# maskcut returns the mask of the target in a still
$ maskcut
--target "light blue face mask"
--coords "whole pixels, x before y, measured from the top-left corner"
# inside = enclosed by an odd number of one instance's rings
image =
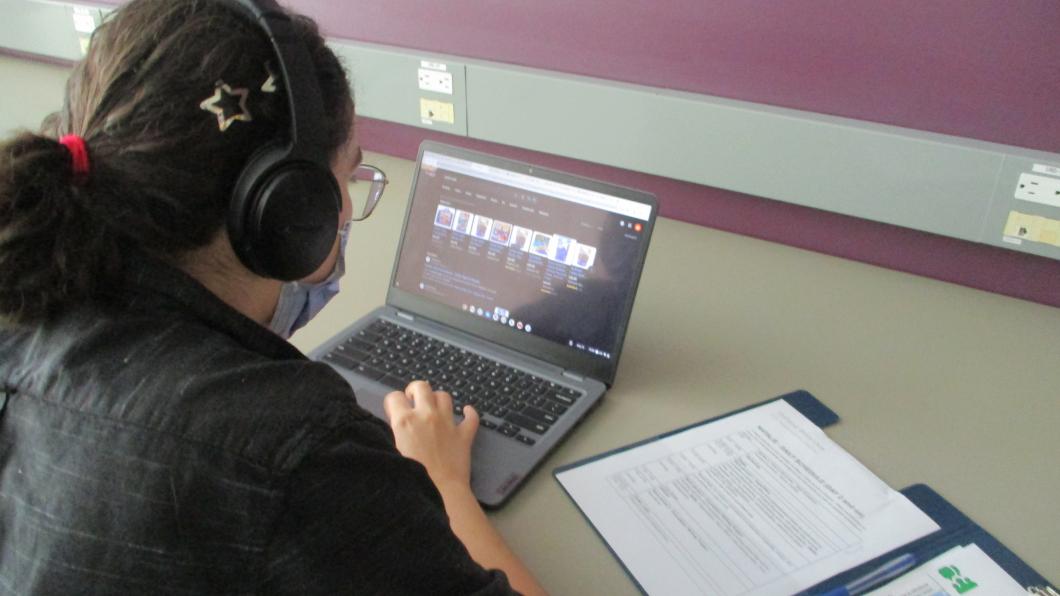
[[[283,285],[275,311],[269,325],[271,330],[285,339],[289,338],[294,332],[308,323],[339,291],[339,281],[345,271],[345,251],[351,222],[347,222],[339,231],[339,250],[333,271],[326,279],[318,283],[288,282]]]

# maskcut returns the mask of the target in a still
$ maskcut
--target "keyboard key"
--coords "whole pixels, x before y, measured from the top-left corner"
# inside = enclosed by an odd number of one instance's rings
[[[358,331],[355,335],[351,337],[351,340],[354,339],[370,343],[374,343],[379,337],[378,333],[370,329],[363,329]]]
[[[529,446],[533,446],[536,442],[533,438],[520,434],[515,437],[517,441],[518,441]]]
[[[560,387],[556,392],[560,394],[570,398],[574,400],[578,399],[581,395],[581,393],[577,391],[570,388],[564,387]]]
[[[373,342],[367,340],[361,336],[356,335],[343,342],[348,346],[364,351],[368,352],[374,347]]]
[[[573,405],[574,399],[568,396],[559,393],[557,392],[551,391],[545,394],[546,397],[553,400],[561,403],[568,406]]]
[[[511,424],[507,423],[504,423],[499,426],[498,431],[506,436],[513,437],[518,434],[521,429]]]
[[[344,368],[351,369],[355,369],[360,365],[360,361],[349,357],[348,355],[338,351],[332,351],[325,356],[324,360],[338,365]]]
[[[490,429],[497,429],[498,425],[490,420],[483,417],[480,421],[480,425],[485,428]]]
[[[542,423],[522,414],[515,412],[510,412],[505,418],[508,422],[540,435],[548,431],[550,425]]]
[[[377,380],[385,375],[385,372],[363,363],[353,370],[358,374],[373,380]]]
[[[549,402],[543,406],[543,409],[558,416],[562,415],[567,411],[567,407],[557,403],[553,402]]]
[[[522,410],[522,414],[544,424],[551,425],[558,421],[558,416],[549,412],[541,410],[537,408],[528,406]]]
[[[397,390],[404,390],[407,385],[403,377],[401,377],[388,374],[379,379],[379,382],[383,384],[391,387]]]

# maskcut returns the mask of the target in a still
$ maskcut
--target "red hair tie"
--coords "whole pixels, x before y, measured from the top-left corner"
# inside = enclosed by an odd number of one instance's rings
[[[59,142],[66,147],[71,156],[71,169],[74,179],[75,184],[82,185],[86,182],[90,171],[90,163],[87,149],[84,139],[77,135],[69,134],[60,138]]]

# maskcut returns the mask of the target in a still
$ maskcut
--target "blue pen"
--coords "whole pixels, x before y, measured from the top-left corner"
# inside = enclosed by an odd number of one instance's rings
[[[819,596],[856,596],[876,587],[906,572],[916,564],[916,557],[911,554],[905,554],[890,561],[868,574],[857,579],[842,587],[834,589]]]

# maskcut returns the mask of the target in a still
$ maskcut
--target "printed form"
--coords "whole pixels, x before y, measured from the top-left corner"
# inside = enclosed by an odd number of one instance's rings
[[[792,594],[940,528],[899,492],[891,489],[784,400],[777,401],[653,441],[557,473],[560,482],[642,588],[649,594],[702,594],[758,596]]]

